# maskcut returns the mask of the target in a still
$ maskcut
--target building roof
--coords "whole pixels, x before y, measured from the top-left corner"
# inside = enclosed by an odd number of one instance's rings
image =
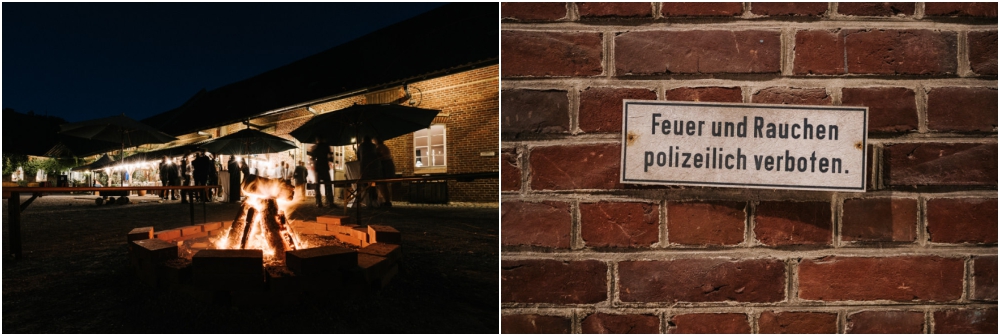
[[[12,109],[4,109],[2,114],[3,122],[3,151],[6,155],[12,153],[37,156],[42,156],[60,140],[58,134],[60,125],[66,121],[58,117],[19,113]]]
[[[367,89],[372,90],[499,63],[498,22],[499,6],[494,3],[459,3],[446,5],[317,54],[239,82],[208,91],[199,92],[180,107],[143,120],[169,134],[179,135],[237,122],[271,111],[299,104]]]

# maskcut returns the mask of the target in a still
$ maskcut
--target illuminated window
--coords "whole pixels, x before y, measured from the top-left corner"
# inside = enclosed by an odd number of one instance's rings
[[[415,157],[414,167],[418,169],[421,168],[442,168],[446,167],[446,128],[444,124],[434,124],[429,128],[414,132],[414,143]]]

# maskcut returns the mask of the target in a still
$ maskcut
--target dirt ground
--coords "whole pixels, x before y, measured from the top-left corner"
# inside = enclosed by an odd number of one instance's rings
[[[136,227],[154,226],[156,231],[190,225],[189,206],[178,202],[157,203],[155,197],[132,198],[134,204],[95,206],[92,196],[46,196],[35,201],[22,215],[23,260],[14,262],[9,249],[7,201],[3,206],[3,332],[8,333],[499,333],[499,223],[496,204],[484,207],[455,207],[398,205],[388,210],[362,210],[361,224],[384,224],[396,227],[403,235],[403,262],[401,272],[387,288],[366,297],[329,301],[312,300],[295,306],[269,307],[246,307],[200,303],[183,293],[151,289],[140,282],[130,267],[125,240],[127,232]],[[207,207],[207,221],[231,221],[238,209],[236,204],[210,203]],[[292,215],[292,219],[309,219],[321,214],[343,214],[343,209],[318,208],[305,201]],[[202,222],[202,206],[195,207],[196,222]]]

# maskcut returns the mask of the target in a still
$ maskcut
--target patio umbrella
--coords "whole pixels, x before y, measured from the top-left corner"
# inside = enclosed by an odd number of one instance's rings
[[[264,154],[281,152],[287,150],[297,148],[296,144],[289,140],[259,131],[248,128],[222,137],[211,140],[201,144],[201,147],[215,154],[236,155]]]
[[[343,109],[317,116],[290,133],[294,137],[301,142],[308,143],[314,143],[317,137],[324,139],[332,146],[348,145],[352,143],[352,138],[359,140],[365,136],[386,140],[393,138],[429,127],[431,123],[440,111],[391,104],[355,105]]]
[[[147,125],[123,115],[115,116],[61,125],[59,133],[82,138],[118,143],[129,147],[152,143],[164,143],[176,140],[176,138]]]
[[[72,168],[71,171],[85,171],[101,169],[116,162],[107,155],[103,155],[102,157],[95,161],[91,163],[84,165]]]

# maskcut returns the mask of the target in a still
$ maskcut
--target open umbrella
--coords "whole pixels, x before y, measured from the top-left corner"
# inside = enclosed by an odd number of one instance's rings
[[[166,143],[177,139],[154,128],[123,115],[115,116],[61,125],[61,134],[83,138],[118,143],[129,147],[152,143]]]
[[[379,139],[386,140],[427,128],[440,111],[390,104],[355,105],[315,117],[290,133],[294,137],[301,142],[308,143],[314,143],[317,137],[327,140],[330,144],[335,146],[352,144],[351,140],[371,136]]]
[[[216,154],[237,155],[263,154],[282,152],[286,150],[297,148],[296,144],[289,140],[259,131],[248,128],[228,135],[205,142],[200,146],[211,152]]]
[[[84,171],[97,170],[105,167],[115,163],[116,162],[107,155],[104,155],[97,160],[91,163],[84,165],[72,168],[71,171]]]

